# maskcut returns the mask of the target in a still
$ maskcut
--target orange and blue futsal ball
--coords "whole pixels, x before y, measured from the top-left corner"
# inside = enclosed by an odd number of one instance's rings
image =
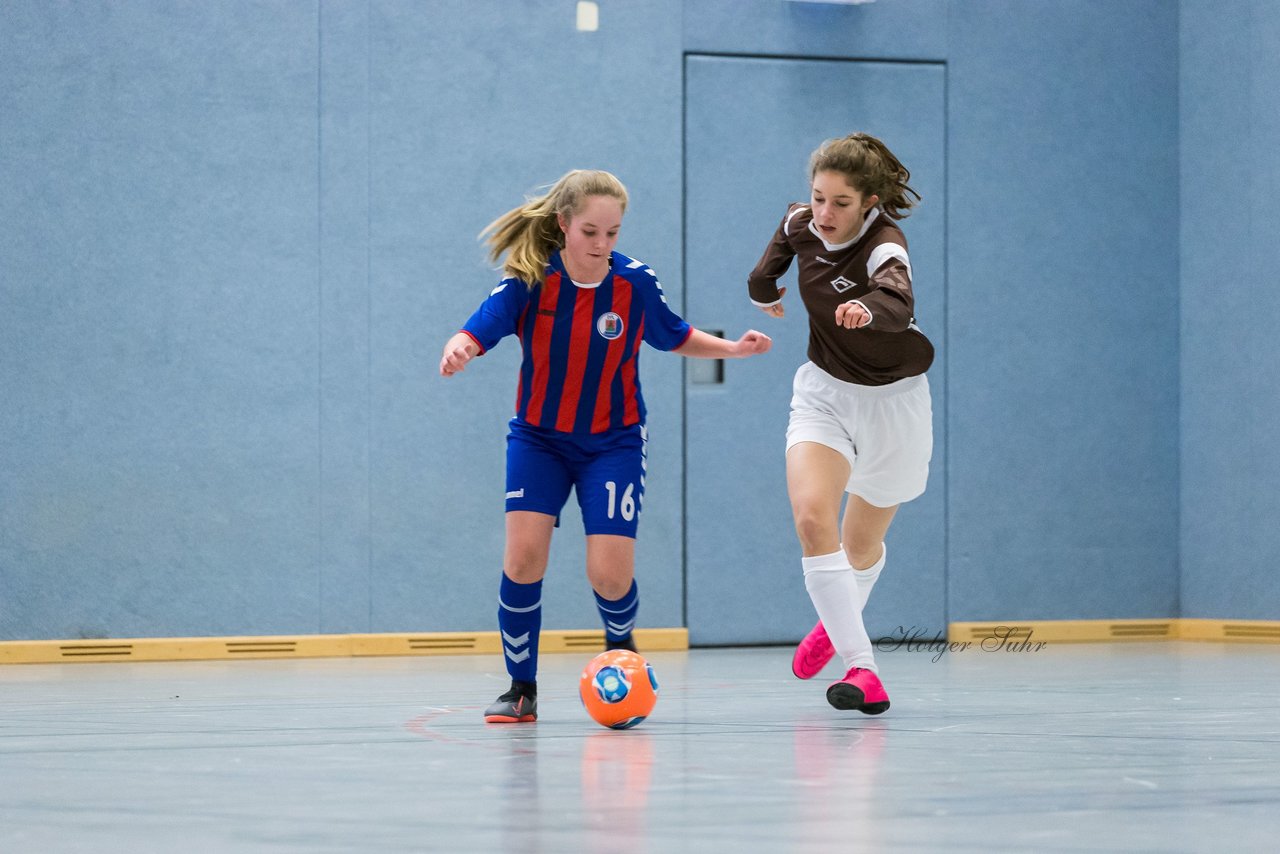
[[[652,667],[641,655],[628,650],[611,650],[598,655],[588,663],[580,678],[580,698],[589,715],[600,725],[615,729],[626,729],[641,723],[652,711],[657,701],[659,686]]]

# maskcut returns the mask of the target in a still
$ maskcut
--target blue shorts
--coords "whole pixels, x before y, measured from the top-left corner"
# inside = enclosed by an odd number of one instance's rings
[[[643,424],[585,436],[537,428],[517,419],[511,419],[507,443],[506,511],[538,511],[558,518],[573,488],[576,492],[586,535],[611,534],[635,538],[641,509],[646,465],[647,432]]]

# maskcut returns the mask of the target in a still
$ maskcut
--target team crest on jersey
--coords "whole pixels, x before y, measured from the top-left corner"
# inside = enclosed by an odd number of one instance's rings
[[[608,340],[613,340],[618,338],[623,334],[624,328],[623,320],[617,313],[611,312],[607,312],[599,317],[597,321],[597,329],[600,335]]]
[[[838,293],[842,293],[856,286],[856,282],[850,280],[843,276],[840,276],[830,282]]]

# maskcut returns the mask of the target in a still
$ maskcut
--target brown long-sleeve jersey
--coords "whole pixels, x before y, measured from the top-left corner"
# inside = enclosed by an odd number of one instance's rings
[[[808,205],[792,204],[747,282],[752,301],[761,306],[779,302],[777,281],[798,258],[798,289],[809,316],[810,336],[808,358],[835,378],[862,385],[883,385],[925,372],[932,364],[935,349],[915,324],[910,262],[905,238],[897,223],[874,207],[860,233],[849,243],[834,247],[828,244],[811,228],[812,213]],[[867,326],[851,330],[835,324],[836,307],[852,300],[860,302],[873,318]]]

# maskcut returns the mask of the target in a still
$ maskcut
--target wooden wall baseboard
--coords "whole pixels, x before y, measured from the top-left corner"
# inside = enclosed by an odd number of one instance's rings
[[[0,643],[0,664],[62,663],[345,657],[480,654],[502,654],[498,632],[427,632],[407,634],[305,635],[293,636],[6,641]],[[541,633],[539,652],[596,652],[604,650],[603,630],[546,630]],[[688,631],[684,628],[636,629],[636,644],[646,652],[688,650]]]

